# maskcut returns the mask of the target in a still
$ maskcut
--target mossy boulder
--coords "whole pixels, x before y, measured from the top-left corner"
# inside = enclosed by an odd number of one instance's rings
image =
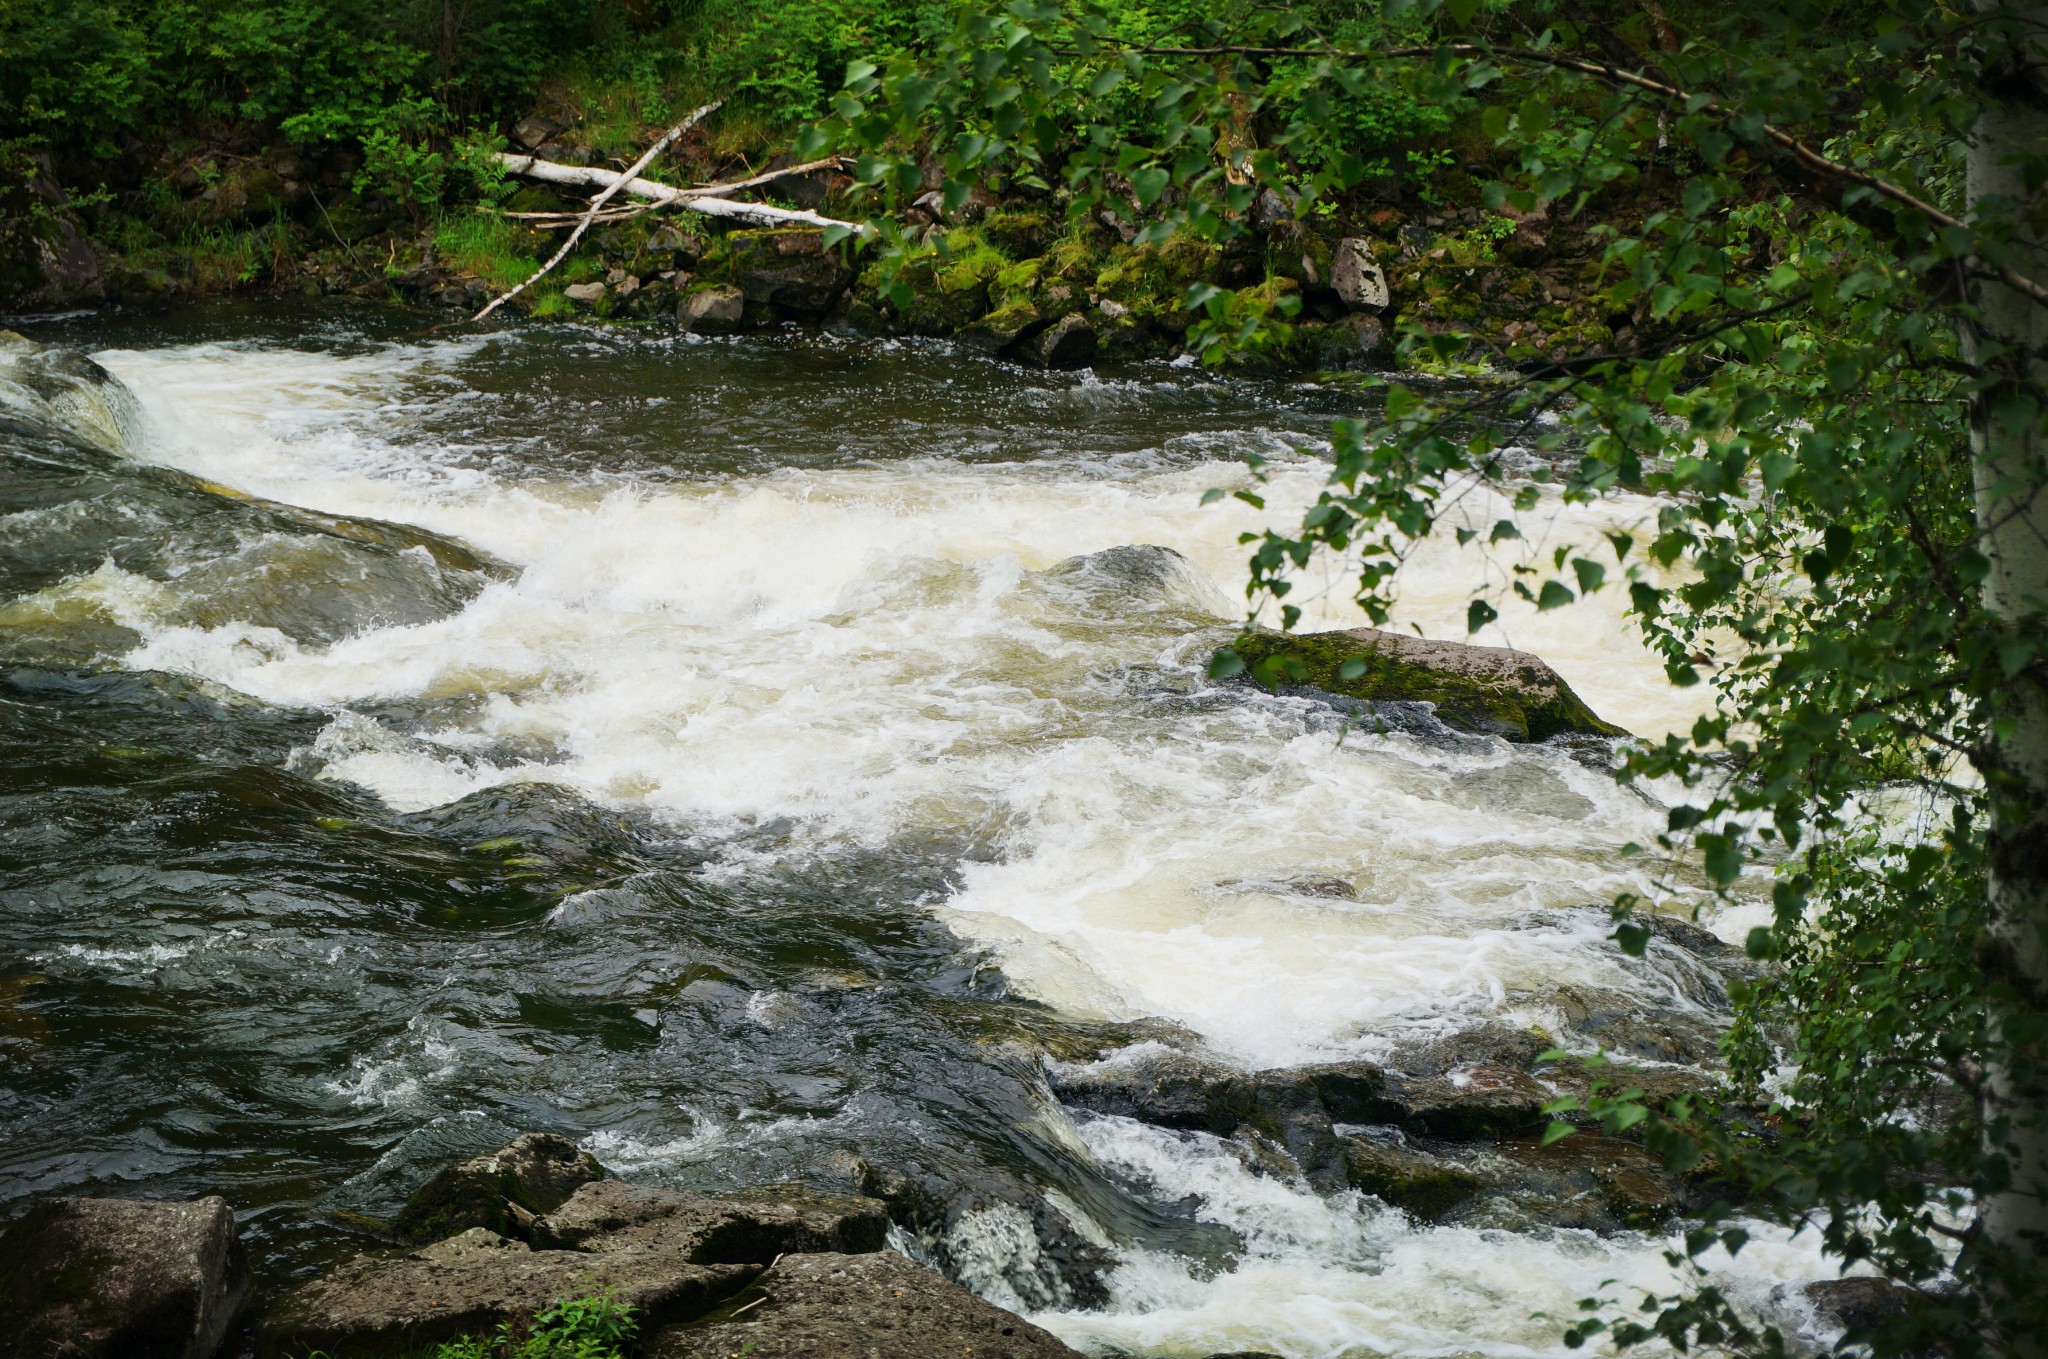
[[[1042,255],[1056,233],[1056,226],[1049,214],[1026,210],[997,210],[988,214],[979,225],[980,235],[991,245],[1013,259],[1027,259]]]
[[[1240,638],[1232,648],[1254,681],[1281,692],[1306,692],[1360,703],[1403,702],[1432,704],[1439,720],[1455,728],[1529,743],[1564,734],[1623,736],[1626,731],[1599,718],[1557,672],[1539,658],[1518,650],[1428,640],[1372,628],[1300,634],[1259,631]]]
[[[1416,1150],[1398,1142],[1356,1136],[1343,1138],[1343,1163],[1348,1185],[1427,1222],[1437,1219],[1478,1195],[1487,1186],[1481,1177],[1446,1159]]]
[[[406,1241],[433,1241],[479,1226],[504,1237],[523,1237],[529,1222],[562,1206],[583,1185],[606,1178],[605,1168],[568,1139],[554,1134],[531,1133],[494,1152],[445,1168],[414,1193],[392,1222],[393,1234]]]
[[[1005,304],[961,329],[957,337],[962,344],[987,353],[999,353],[1034,337],[1045,329],[1049,323],[1037,306],[1028,299],[1020,298]]]

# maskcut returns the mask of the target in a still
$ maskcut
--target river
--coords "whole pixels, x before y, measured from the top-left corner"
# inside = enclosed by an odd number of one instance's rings
[[[1564,1035],[1590,997],[1711,1028],[1721,1017],[1665,953],[1629,960],[1611,944],[1602,902],[1688,869],[1622,851],[1662,828],[1659,791],[1620,787],[1583,750],[1349,730],[1327,708],[1205,678],[1243,607],[1244,532],[1298,513],[1322,482],[1317,440],[1359,397],[1157,364],[1095,373],[1037,373],[921,346],[803,336],[714,341],[558,325],[441,338],[389,316],[220,306],[160,317],[69,317],[17,324],[37,341],[91,351],[119,388],[39,378],[29,349],[0,356],[0,726],[9,784],[0,797],[0,1201],[64,1191],[229,1198],[273,1281],[305,1273],[365,1244],[337,1214],[387,1214],[432,1168],[537,1128],[567,1132],[627,1176],[694,1187],[845,1178],[867,1165],[949,1187],[910,1249],[1091,1352],[1181,1357],[1244,1349],[1308,1356],[1552,1354],[1579,1297],[1671,1282],[1660,1235],[1417,1224],[1372,1199],[1262,1174],[1227,1141],[1062,1110],[1041,1067],[1164,1035],[1250,1069],[1362,1055],[1494,1017]],[[1608,719],[1653,736],[1699,711],[1629,636],[1615,591],[1550,615],[1509,609],[1491,636],[1543,655]],[[1458,639],[1480,558],[1433,541],[1404,568],[1401,624]],[[1734,1294],[1762,1307],[1777,1283],[1828,1274],[1813,1243],[1762,1227],[1730,1273]],[[1647,521],[1655,505],[1623,497],[1597,510],[1545,508],[1539,546]],[[1305,627],[1360,623],[1337,568],[1304,583]],[[1267,512],[1201,492],[1246,485],[1245,452],[1272,459]],[[1706,923],[1734,940],[1757,918],[1740,906]],[[1475,493],[1457,511],[1483,527],[1499,506]]]

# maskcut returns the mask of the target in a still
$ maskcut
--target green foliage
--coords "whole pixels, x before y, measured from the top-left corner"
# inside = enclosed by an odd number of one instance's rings
[[[927,44],[951,26],[954,5],[936,0],[802,0],[704,0],[691,11],[689,63],[705,89],[719,91],[782,125],[812,118],[824,112],[850,62],[902,55]]]
[[[503,1325],[494,1339],[467,1337],[439,1344],[426,1359],[619,1359],[638,1331],[633,1309],[605,1291],[591,1296],[558,1302],[536,1315],[528,1326]]]

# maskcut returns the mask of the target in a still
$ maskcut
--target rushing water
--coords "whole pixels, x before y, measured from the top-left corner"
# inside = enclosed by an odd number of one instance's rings
[[[1173,1031],[1248,1069],[1358,1054],[1498,1016],[1559,1032],[1599,1005],[1717,1022],[1677,953],[1622,957],[1595,903],[1682,868],[1623,855],[1662,826],[1662,807],[1570,749],[1349,731],[1325,708],[1204,677],[1242,604],[1243,533],[1266,519],[1239,501],[1199,508],[1205,488],[1245,484],[1244,452],[1272,458],[1271,515],[1297,514],[1322,479],[1312,443],[1352,398],[1152,366],[1102,374],[1035,374],[930,349],[813,339],[712,342],[542,327],[461,339],[395,335],[391,323],[217,309],[171,320],[70,319],[30,327],[38,340],[89,348],[121,384],[106,388],[27,349],[0,353],[0,1053],[0,1201],[62,1191],[227,1196],[251,1223],[264,1269],[282,1279],[361,1246],[329,1213],[386,1213],[433,1167],[535,1127],[569,1131],[623,1174],[680,1184],[857,1183],[862,1163],[930,1187],[916,1250],[1085,1348],[1164,1356],[1259,1348],[1294,1356],[1552,1353],[1572,1303],[1602,1286],[1668,1283],[1657,1237],[1417,1226],[1372,1200],[1256,1174],[1226,1141],[1065,1112],[1046,1093],[1041,1066]],[[1599,600],[1551,615],[1509,612],[1503,637],[1552,661],[1606,717],[1652,735],[1696,712]],[[1479,560],[1432,543],[1405,570],[1404,621],[1456,638]],[[1764,1232],[1738,1265],[1738,1296],[1824,1272],[1810,1243]],[[1358,623],[1336,571],[1304,587],[1310,626]],[[1556,536],[1643,521],[1651,505],[1549,513]]]

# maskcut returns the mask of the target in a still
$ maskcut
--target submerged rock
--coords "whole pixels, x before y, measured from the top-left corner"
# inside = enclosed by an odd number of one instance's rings
[[[252,1286],[233,1214],[223,1199],[211,1197],[182,1204],[113,1199],[65,1198],[38,1204],[0,1236],[0,1359],[44,1359],[55,1354],[85,1359],[204,1359],[215,1352]]]
[[[1261,631],[1239,639],[1233,649],[1257,681],[1280,689],[1349,703],[1422,702],[1433,704],[1438,717],[1451,727],[1521,741],[1541,741],[1560,734],[1625,735],[1624,730],[1600,719],[1553,668],[1533,655],[1512,649],[1427,640],[1372,628],[1295,635]],[[1342,667],[1355,659],[1363,671],[1347,679]]]
[[[882,1252],[861,1255],[811,1254],[785,1258],[719,1312],[695,1325],[672,1326],[658,1333],[647,1351],[651,1359],[726,1359],[741,1353],[752,1359],[905,1359],[909,1356],[970,1355],[977,1359],[1078,1359],[1077,1353],[1052,1335],[896,1253]]]
[[[581,1187],[605,1177],[605,1168],[566,1137],[530,1132],[495,1152],[444,1169],[412,1195],[391,1225],[401,1240],[424,1241],[439,1239],[478,1226],[501,1236],[523,1236],[534,1218],[563,1206]]]

